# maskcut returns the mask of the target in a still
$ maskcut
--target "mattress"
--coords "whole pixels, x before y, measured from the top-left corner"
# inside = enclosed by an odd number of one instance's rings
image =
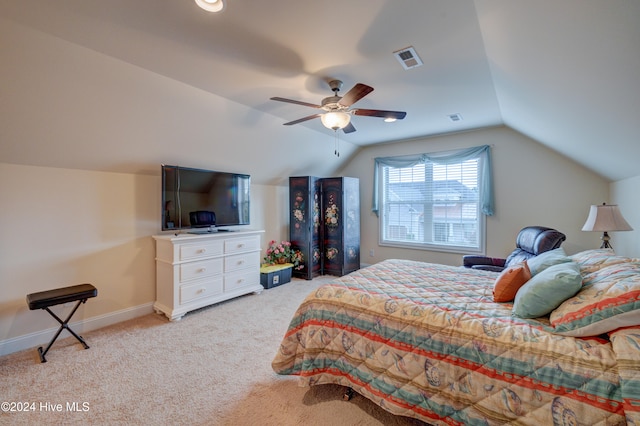
[[[336,279],[312,292],[296,311],[272,364],[277,374],[298,376],[301,387],[331,383],[349,387],[391,413],[416,418],[431,424],[453,425],[522,424],[540,425],[589,424],[640,424],[640,360],[640,328],[627,328],[607,335],[585,338],[565,337],[555,333],[547,318],[523,319],[512,316],[511,303],[494,303],[491,292],[497,273],[393,258]]]

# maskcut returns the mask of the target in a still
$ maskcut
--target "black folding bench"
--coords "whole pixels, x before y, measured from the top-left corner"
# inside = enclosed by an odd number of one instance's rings
[[[55,341],[59,336],[63,329],[67,330],[83,345],[85,349],[89,348],[85,341],[69,327],[68,322],[75,313],[81,303],[85,303],[88,298],[92,298],[97,296],[97,290],[92,284],[82,284],[40,292],[28,294],[26,298],[30,310],[44,309],[60,323],[60,327],[53,338],[44,351],[41,345],[38,349],[41,363],[46,362],[45,356]],[[76,301],[77,303],[67,318],[63,321],[54,313],[48,307]]]

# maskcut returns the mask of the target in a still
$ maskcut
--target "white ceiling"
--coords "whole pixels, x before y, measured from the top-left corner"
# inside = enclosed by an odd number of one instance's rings
[[[639,175],[640,142],[640,2],[636,0],[348,0],[301,1],[297,0],[228,0],[224,12],[215,15],[200,10],[192,0],[0,0],[0,16],[4,19],[229,100],[259,114],[251,125],[262,126],[263,144],[277,144],[285,134],[333,138],[317,119],[275,132],[272,123],[280,124],[317,112],[310,108],[268,100],[276,95],[316,104],[331,93],[326,81],[338,78],[344,82],[343,94],[358,81],[376,88],[355,107],[407,111],[407,119],[390,124],[371,117],[353,117],[357,132],[339,136],[344,141],[359,146],[499,125],[510,127],[571,158],[613,181]],[[425,65],[405,72],[392,52],[413,45]],[[100,163],[78,154],[75,160],[86,165]],[[297,168],[281,165],[276,173],[297,172]],[[2,151],[5,161],[12,162],[13,149]],[[460,113],[464,120],[453,123],[447,116]],[[10,90],[11,82],[3,81],[3,92]]]

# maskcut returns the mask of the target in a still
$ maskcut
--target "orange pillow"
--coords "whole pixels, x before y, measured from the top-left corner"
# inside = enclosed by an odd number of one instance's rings
[[[508,302],[513,301],[517,292],[531,277],[531,273],[526,261],[504,269],[496,280],[494,284],[493,294],[495,302]]]

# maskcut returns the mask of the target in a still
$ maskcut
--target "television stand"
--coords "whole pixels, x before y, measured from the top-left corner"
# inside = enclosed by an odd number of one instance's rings
[[[188,312],[250,293],[260,293],[264,288],[260,282],[261,235],[265,232],[261,230],[243,231],[239,230],[235,232],[214,232],[201,235],[183,235],[177,238],[173,235],[157,235],[153,237],[156,243],[156,300],[154,304],[154,310],[165,315],[172,321],[177,321]]]

